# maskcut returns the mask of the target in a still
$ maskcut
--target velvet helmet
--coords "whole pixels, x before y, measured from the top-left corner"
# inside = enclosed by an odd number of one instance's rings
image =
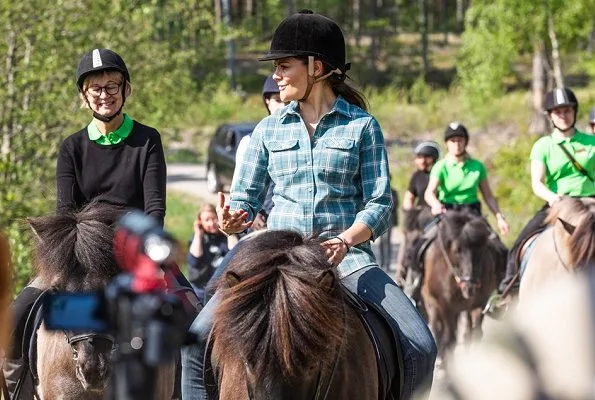
[[[346,64],[345,40],[342,31],[336,22],[322,15],[314,13],[312,10],[304,9],[282,21],[274,32],[269,51],[263,57],[259,58],[260,61],[275,60],[290,57],[308,57],[308,73],[310,78],[308,88],[302,100],[306,99],[313,84],[332,75],[340,80],[344,80],[346,72],[350,68],[350,64]],[[331,71],[314,80],[313,63],[314,58],[319,59],[330,67]]]
[[[82,93],[85,79],[90,75],[95,73],[113,71],[120,72],[124,78],[122,89],[122,104],[118,111],[110,116],[106,116],[93,112],[93,117],[104,122],[108,122],[114,119],[120,114],[126,99],[126,82],[130,82],[130,75],[127,67],[122,57],[112,50],[107,49],[97,48],[83,55],[79,62],[76,73],[76,78],[78,90]],[[91,109],[91,107],[88,100],[85,96],[85,100]]]

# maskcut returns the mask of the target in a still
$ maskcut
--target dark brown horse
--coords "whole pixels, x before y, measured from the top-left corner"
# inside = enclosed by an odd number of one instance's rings
[[[522,307],[525,298],[531,295],[547,281],[558,279],[581,268],[594,265],[595,261],[595,198],[565,198],[553,205],[548,214],[546,221],[550,228],[545,231],[536,238],[533,249],[528,257],[527,264],[521,279],[519,295],[519,307]]]
[[[428,316],[430,328],[436,338],[439,355],[443,357],[456,341],[458,316],[463,312],[467,318],[467,326],[464,334],[467,342],[472,336],[481,337],[482,310],[492,292],[497,286],[497,273],[498,263],[506,262],[494,239],[491,231],[483,218],[467,212],[448,211],[437,225],[437,236],[428,249],[425,256],[425,276],[422,288],[422,295]]]
[[[87,206],[80,212],[61,216],[49,216],[30,219],[29,223],[35,234],[35,267],[37,274],[33,284],[41,289],[54,288],[60,291],[72,291],[77,292],[103,289],[107,284],[120,270],[114,258],[113,249],[114,224],[123,210],[111,206],[94,203]],[[71,333],[47,331],[43,326],[38,330],[37,349],[37,368],[39,379],[37,391],[41,399],[102,399],[110,378],[113,341],[110,337],[92,333],[74,338]],[[173,385],[173,370],[169,367],[165,373],[160,373],[159,399],[170,399]],[[171,377],[168,382],[164,382],[164,376]],[[168,394],[163,396],[162,391]]]
[[[353,311],[346,305],[338,278],[329,264],[322,248],[316,241],[303,239],[299,234],[286,231],[276,231],[261,234],[248,241],[231,260],[218,286],[220,302],[216,308],[214,317],[212,362],[219,382],[219,398],[227,400],[264,399],[341,399],[378,400],[377,366],[373,347],[361,323]]]

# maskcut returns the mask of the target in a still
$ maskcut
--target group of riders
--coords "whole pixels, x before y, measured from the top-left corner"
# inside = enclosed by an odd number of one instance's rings
[[[405,226],[406,230],[412,231],[418,235],[408,234],[397,264],[397,281],[416,302],[420,301],[420,286],[422,281],[423,265],[420,252],[426,242],[435,238],[435,218],[447,210],[466,210],[481,216],[481,205],[478,199],[478,191],[495,217],[501,235],[507,235],[509,226],[489,186],[484,165],[465,151],[470,137],[464,125],[454,122],[445,129],[444,138],[448,154],[439,161],[439,145],[433,141],[421,142],[414,150],[417,170],[412,176],[403,203],[404,214],[413,213],[413,221]],[[544,108],[554,128],[552,133],[539,139],[533,146],[530,155],[531,186],[534,194],[545,202],[523,229],[508,252],[505,270],[496,295],[492,297],[486,308],[486,312],[496,314],[504,303],[501,295],[514,295],[519,286],[519,259],[521,247],[533,236],[546,228],[545,222],[548,209],[564,197],[591,197],[595,195],[595,182],[593,178],[595,171],[595,135],[582,132],[575,127],[579,104],[574,92],[568,88],[559,88],[546,93]],[[591,129],[595,126],[595,107],[588,116]]]
[[[338,25],[330,19],[308,10],[303,10],[281,21],[273,36],[269,52],[259,60],[274,62],[273,78],[279,90],[279,99],[284,105],[259,123],[247,143],[233,180],[229,201],[220,193],[216,211],[220,230],[227,236],[251,229],[263,207],[270,187],[274,206],[265,213],[268,230],[295,230],[306,236],[319,234],[327,256],[346,290],[381,309],[401,348],[404,362],[404,380],[401,398],[409,398],[421,385],[431,385],[437,346],[424,320],[398,285],[378,267],[370,243],[389,229],[392,207],[388,158],[381,129],[375,118],[368,113],[365,97],[345,82],[350,65],[346,62],[344,37]],[[94,49],[81,58],[77,73],[77,85],[83,105],[93,111],[90,124],[65,140],[61,146],[57,167],[58,213],[68,215],[92,201],[101,201],[123,207],[142,209],[162,223],[165,215],[165,160],[159,132],[138,122],[122,112],[125,101],[132,93],[129,71],[119,55],[108,49]],[[419,225],[420,238],[407,246],[409,254],[402,256],[397,281],[400,285],[410,271],[420,271],[415,266],[420,243],[432,237],[431,221],[448,210],[467,210],[481,216],[479,192],[496,219],[500,234],[507,234],[509,226],[489,186],[485,166],[466,152],[470,134],[461,123],[451,123],[445,131],[446,156],[439,161],[439,146],[433,142],[422,142],[415,149],[418,170],[413,176],[403,202],[405,211],[424,206],[431,212]],[[532,189],[546,203],[522,232],[510,252],[506,275],[500,289],[507,287],[516,273],[515,253],[527,236],[542,228],[547,208],[564,196],[595,196],[595,185],[591,177],[595,169],[595,137],[578,131],[575,127],[578,102],[571,89],[563,88],[547,93],[545,107],[554,127],[553,133],[538,140],[531,151]],[[206,398],[203,376],[205,345],[212,326],[212,311],[217,304],[217,294],[198,307],[196,318],[189,329],[198,337],[198,343],[182,349],[182,396],[185,400]],[[21,344],[24,317],[39,294],[33,281],[14,301],[13,343]],[[10,348],[4,370],[8,383],[23,370],[23,348],[17,345]]]

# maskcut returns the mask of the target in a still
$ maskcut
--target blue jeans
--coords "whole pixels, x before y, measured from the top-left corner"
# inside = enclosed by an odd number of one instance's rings
[[[402,399],[410,399],[414,391],[424,385],[430,386],[432,381],[435,360],[437,351],[435,342],[425,322],[411,302],[389,276],[377,266],[368,266],[342,278],[342,282],[348,290],[377,304],[384,308],[393,319],[393,329],[399,334],[405,369],[404,374],[405,378]],[[190,331],[196,335],[199,343],[182,349],[182,399],[187,400],[207,400],[203,379],[203,361],[205,345],[212,326],[213,311],[217,302],[217,293],[212,299],[208,302],[192,324]]]

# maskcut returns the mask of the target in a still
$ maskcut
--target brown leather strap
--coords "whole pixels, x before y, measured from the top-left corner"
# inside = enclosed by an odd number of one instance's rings
[[[593,178],[590,175],[582,166],[572,155],[566,148],[563,144],[564,143],[558,143],[559,146],[563,151],[572,164],[578,171],[580,173],[586,177],[593,182]]]

